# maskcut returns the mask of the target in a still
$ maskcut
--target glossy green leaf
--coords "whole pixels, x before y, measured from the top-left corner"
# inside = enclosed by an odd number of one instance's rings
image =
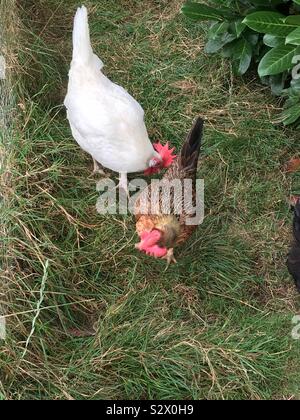
[[[261,61],[258,70],[260,77],[278,74],[284,71],[291,69],[293,66],[293,59],[297,52],[297,47],[290,45],[285,45],[274,48],[265,55]]]
[[[285,126],[290,125],[296,122],[297,122],[300,117],[300,102],[297,103],[291,107],[288,108],[283,111],[281,120]]]
[[[223,48],[221,52],[221,55],[225,58],[231,58],[233,55],[236,44],[240,41],[239,40],[238,38],[230,43],[226,44]]]
[[[291,15],[289,16],[285,19],[285,23],[289,25],[291,25],[295,27],[300,26],[300,15]]]
[[[244,31],[247,27],[242,21],[242,19],[240,19],[235,21],[230,24],[230,32],[234,34],[237,37],[235,38],[239,38]]]
[[[243,33],[244,39],[245,37],[252,46],[256,46],[258,44],[259,40],[259,34],[254,32],[249,29],[248,29]]]
[[[246,39],[242,38],[236,44],[233,50],[233,56],[234,62],[233,66],[234,70],[237,75],[242,75],[246,73],[250,66],[252,58],[252,47],[251,45]]]
[[[300,45],[300,27],[293,31],[287,36],[286,41],[287,44]]]
[[[211,25],[211,26],[208,33],[208,39],[215,39],[221,36],[225,33],[228,32],[229,27],[229,23],[227,22],[216,22]]]
[[[255,12],[250,14],[245,18],[243,22],[249,27],[254,30],[266,34],[277,35],[282,36],[286,36],[298,26],[293,23],[289,23],[284,21],[285,16],[279,13],[275,12],[259,11],[261,12]]]
[[[280,37],[275,35],[265,34],[263,40],[263,41],[265,45],[273,48],[276,47],[283,45],[285,45],[285,37]]]
[[[231,34],[227,33],[226,33],[221,37],[219,37],[215,39],[209,39],[205,47],[205,52],[209,54],[212,54],[217,52],[222,49],[225,45],[231,42],[235,39],[235,36]]]

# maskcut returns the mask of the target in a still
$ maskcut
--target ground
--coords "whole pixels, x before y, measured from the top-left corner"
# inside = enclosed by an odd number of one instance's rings
[[[23,1],[4,0],[2,16],[6,16],[7,55],[14,95],[7,91],[5,110],[9,123],[1,145],[6,147],[6,159],[1,172],[6,205],[1,208],[5,265],[3,283],[5,292],[0,297],[7,321],[7,342],[0,342],[0,399],[267,399],[271,398],[296,399],[300,398],[299,361],[299,342],[292,339],[292,319],[299,309],[299,300],[285,265],[290,238],[291,216],[287,202],[290,193],[298,191],[297,175],[285,174],[284,164],[299,152],[299,130],[285,130],[273,123],[281,105],[259,82],[254,72],[244,79],[232,77],[230,63],[204,53],[205,27],[187,20],[179,13],[182,0],[153,0],[85,1],[90,13],[91,36],[94,48],[105,64],[105,73],[113,80],[128,89],[144,107],[151,140],[168,140],[179,149],[195,116],[200,115],[206,118],[205,138],[198,176],[205,179],[205,220],[188,243],[176,251],[177,264],[164,273],[165,263],[139,254],[133,245],[137,242],[132,216],[100,216],[95,209],[97,197],[95,180],[90,176],[92,161],[73,141],[62,104],[66,88],[68,67],[71,56],[72,18],[79,2],[51,0]]]

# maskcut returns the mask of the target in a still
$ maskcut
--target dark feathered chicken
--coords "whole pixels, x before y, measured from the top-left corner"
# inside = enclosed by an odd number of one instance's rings
[[[158,196],[153,205],[153,199],[151,204],[151,196],[154,187],[150,185],[143,191],[136,203],[135,209],[136,221],[136,229],[141,241],[136,247],[140,251],[144,252],[153,257],[166,259],[169,264],[176,261],[174,257],[174,247],[186,241],[195,230],[196,226],[187,224],[187,220],[195,216],[195,204],[196,194],[195,185],[197,169],[203,131],[203,120],[199,117],[195,122],[193,127],[186,139],[180,154],[175,160],[163,178],[162,183],[177,180],[183,185],[184,180],[192,180],[193,189],[189,207],[182,203],[183,195],[177,196],[172,189],[170,193],[171,196],[169,201],[162,196],[162,191],[159,190]],[[141,212],[141,203],[146,203],[146,205]],[[166,203],[171,205],[167,208]]]
[[[293,234],[294,240],[292,246],[288,255],[287,265],[289,272],[293,277],[297,288],[300,293],[300,199],[297,199],[294,208],[293,230]]]

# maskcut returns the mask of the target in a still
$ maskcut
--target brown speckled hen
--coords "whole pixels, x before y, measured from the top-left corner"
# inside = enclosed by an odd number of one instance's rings
[[[195,122],[182,148],[180,155],[176,157],[172,165],[163,177],[162,182],[178,180],[183,185],[186,179],[193,181],[193,196],[188,207],[183,205],[183,194],[176,195],[171,188],[170,206],[168,206],[168,201],[162,195],[162,190],[158,190],[157,198],[151,206],[151,194],[153,194],[153,185],[149,185],[141,194],[135,205],[136,227],[137,232],[141,240],[136,246],[137,249],[153,257],[166,259],[168,265],[172,262],[176,263],[174,255],[174,248],[187,240],[198,226],[194,225],[188,225],[187,220],[195,216],[195,208],[196,194],[195,185],[198,161],[200,152],[204,121],[199,117]],[[144,206],[141,211],[142,202]],[[183,208],[183,212],[179,211]]]

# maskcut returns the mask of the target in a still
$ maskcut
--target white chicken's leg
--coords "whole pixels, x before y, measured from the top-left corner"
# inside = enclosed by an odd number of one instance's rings
[[[123,189],[126,193],[128,195],[129,195],[128,188],[128,184],[127,173],[121,173],[118,175],[120,175],[119,179],[119,183],[118,185],[119,189]]]
[[[106,174],[104,170],[103,170],[101,165],[94,159],[93,160],[93,166],[94,164],[93,171],[93,175],[98,174],[105,176],[106,176]]]

